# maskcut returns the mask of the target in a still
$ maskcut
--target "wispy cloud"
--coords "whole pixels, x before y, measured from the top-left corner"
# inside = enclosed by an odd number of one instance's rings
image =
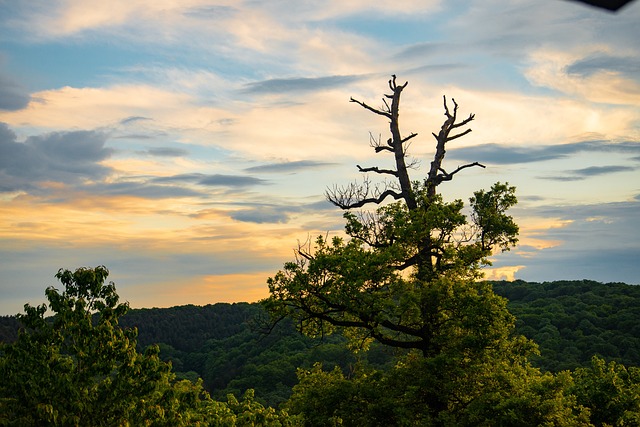
[[[640,101],[640,80],[636,73],[619,72],[634,67],[631,60],[619,57],[613,60],[610,68],[605,68],[601,54],[593,58],[590,52],[568,52],[555,49],[540,49],[531,53],[529,59],[529,67],[525,74],[532,84],[549,89],[571,96],[578,96],[591,102],[612,104],[637,106]]]
[[[511,146],[496,144],[487,144],[451,149],[448,154],[453,158],[468,161],[476,161],[493,164],[514,164],[538,162],[566,158],[577,153],[586,152],[597,153],[614,152],[633,156],[640,153],[640,141],[611,142],[607,141],[584,141],[572,143],[554,145],[520,146]],[[611,170],[609,166],[584,169],[580,172],[575,172],[581,175],[590,175],[598,172],[607,173],[619,170]],[[624,166],[622,170],[628,170]]]
[[[596,176],[626,171],[632,171],[637,168],[626,166],[618,166],[612,165],[610,166],[594,166],[577,170],[571,171],[572,173],[583,176]]]
[[[199,191],[194,189],[181,186],[171,185],[159,185],[146,182],[128,181],[120,181],[118,182],[94,184],[81,187],[82,190],[92,194],[107,196],[121,196],[123,195],[155,200],[191,197],[207,197],[206,191]]]
[[[307,160],[301,160],[299,161],[294,161],[273,163],[250,167],[244,170],[248,172],[269,173],[289,173],[309,169],[313,169],[336,165],[335,163]]]
[[[284,223],[288,221],[289,215],[284,211],[272,206],[263,207],[239,210],[231,213],[231,218],[240,221],[260,224],[267,223]]]
[[[152,120],[151,118],[139,116],[132,116],[121,120],[120,123],[124,125],[137,122],[143,121],[147,121]]]
[[[582,180],[591,177],[623,172],[627,172],[636,170],[636,168],[628,166],[612,165],[607,166],[593,166],[581,169],[566,171],[566,175],[562,176],[543,176],[538,178],[549,180],[568,182]]]
[[[193,173],[191,174],[183,174],[171,176],[154,178],[153,181],[157,183],[172,182],[190,182],[205,186],[239,187],[244,187],[267,184],[268,181],[258,178],[248,176],[238,175],[210,174]]]
[[[335,206],[324,200],[311,203],[290,202],[272,203],[238,203],[238,209],[230,211],[230,217],[239,221],[259,224],[272,223],[287,223],[295,214],[302,214],[306,215],[315,214],[326,212],[336,212]]]
[[[350,75],[352,76],[330,76],[311,78],[297,78],[273,79],[257,82],[248,83],[245,87],[244,92],[249,93],[276,93],[299,92],[305,92],[323,90],[339,87],[362,79],[362,76]]]
[[[635,79],[640,79],[638,75],[638,70],[640,70],[640,59],[636,57],[626,56],[621,56],[600,52],[580,59],[567,66],[566,71],[571,74],[577,74],[583,76],[589,76],[599,72],[618,72]]]
[[[188,155],[188,150],[176,148],[166,147],[151,147],[142,153],[152,156],[165,157],[180,157]]]

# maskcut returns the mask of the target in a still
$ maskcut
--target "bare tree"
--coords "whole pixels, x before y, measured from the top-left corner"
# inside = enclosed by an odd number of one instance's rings
[[[344,210],[359,208],[371,203],[380,204],[389,197],[404,200],[408,209],[413,210],[418,208],[408,171],[415,163],[406,163],[408,143],[419,134],[411,132],[407,137],[402,136],[399,123],[399,108],[401,95],[408,82],[401,85],[397,84],[395,74],[388,83],[392,93],[383,97],[384,109],[378,109],[351,97],[350,101],[356,103],[369,111],[389,119],[391,137],[384,144],[381,137],[377,139],[370,137],[370,144],[376,153],[387,152],[393,153],[396,169],[381,169],[377,167],[363,167],[357,165],[359,172],[371,172],[396,178],[394,182],[386,182],[382,185],[373,185],[367,178],[362,185],[353,183],[345,187],[328,190],[326,194],[329,201]],[[470,128],[451,135],[452,131],[463,127],[472,121],[475,117],[472,113],[465,120],[457,121],[458,105],[453,98],[453,114],[449,109],[446,98],[443,96],[445,115],[445,119],[438,134],[432,133],[436,141],[436,150],[425,181],[429,197],[435,196],[437,188],[442,182],[452,180],[454,175],[463,169],[474,166],[486,167],[477,162],[460,166],[451,172],[447,172],[442,166],[443,161],[446,153],[445,146],[448,142],[466,135],[471,132]],[[388,99],[392,101],[389,105]]]

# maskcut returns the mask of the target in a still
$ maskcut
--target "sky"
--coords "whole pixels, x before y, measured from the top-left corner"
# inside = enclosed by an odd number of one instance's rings
[[[516,186],[519,203],[511,212],[521,229],[519,247],[495,256],[486,278],[529,281],[580,280],[640,284],[640,15],[640,3],[634,2],[615,13],[564,0],[397,0],[391,1],[209,0],[0,0],[0,315],[21,313],[24,303],[42,304],[46,286],[60,286],[53,277],[60,268],[107,266],[121,298],[136,308],[260,300],[268,295],[266,280],[292,258],[297,245],[319,234],[340,235],[344,224],[341,211],[325,200],[326,189],[364,179],[355,166],[389,166],[389,157],[370,148],[369,138],[389,137],[386,120],[349,101],[350,97],[379,108],[391,74],[409,85],[403,92],[400,122],[402,134],[418,133],[408,152],[418,163],[411,178],[422,178],[435,150],[433,136],[444,120],[443,96],[457,100],[461,118],[475,113],[471,133],[448,144],[445,169],[477,161],[487,167],[465,169],[439,188],[446,200],[465,199],[498,180]]]

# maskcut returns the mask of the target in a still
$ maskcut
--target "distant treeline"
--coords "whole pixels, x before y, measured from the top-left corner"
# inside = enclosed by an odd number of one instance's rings
[[[609,361],[615,361],[628,366],[640,366],[640,286],[621,283],[609,283],[605,284],[584,279],[583,281],[560,281],[540,283],[528,283],[523,281],[505,282],[492,282],[495,292],[508,299],[509,310],[516,318],[516,331],[535,341],[539,346],[541,353],[540,357],[531,359],[535,364],[543,369],[551,371],[571,370],[579,366],[586,366],[593,355],[598,355]]]
[[[389,350],[375,345],[366,353],[353,354],[345,348],[345,340],[339,336],[330,336],[323,339],[313,339],[299,335],[291,323],[284,321],[266,335],[262,326],[265,313],[259,304],[240,303],[199,306],[189,305],[163,309],[133,309],[120,320],[123,327],[138,327],[138,343],[141,348],[159,343],[163,359],[172,361],[174,370],[183,378],[195,379],[200,377],[214,398],[223,399],[227,393],[242,394],[246,389],[255,388],[257,398],[268,405],[276,406],[290,396],[292,387],[297,384],[296,371],[298,367],[309,368],[319,360],[326,367],[338,365],[347,373],[357,362],[382,367],[392,359]],[[549,371],[571,370],[580,366],[588,366],[593,355],[629,366],[640,366],[640,287],[621,283],[601,283],[587,280],[532,283],[522,281],[506,282],[491,282],[496,293],[508,299],[509,310],[516,318],[516,332],[534,340],[540,347],[540,356],[531,359],[535,365]],[[0,341],[15,341],[19,325],[14,317],[0,317]]]

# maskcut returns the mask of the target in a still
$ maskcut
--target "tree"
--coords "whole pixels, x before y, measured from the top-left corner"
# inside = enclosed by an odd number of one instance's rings
[[[517,243],[518,227],[506,211],[516,203],[515,188],[501,182],[472,194],[467,212],[463,200],[445,201],[438,189],[468,167],[485,167],[476,162],[459,166],[450,172],[443,167],[447,144],[470,133],[471,129],[461,130],[474,119],[474,114],[458,121],[458,105],[452,98],[453,110],[444,97],[444,122],[435,137],[435,153],[423,180],[412,180],[408,173],[418,163],[406,161],[408,145],[418,134],[402,135],[399,125],[400,97],[407,84],[399,85],[393,75],[380,110],[352,98],[352,102],[389,120],[391,137],[384,143],[373,138],[370,143],[376,153],[392,153],[395,169],[357,166],[359,170],[393,178],[376,186],[366,177],[363,183],[328,189],[326,198],[344,211],[346,238],[319,236],[312,244],[300,245],[293,260],[268,281],[270,296],[263,302],[275,321],[288,317],[295,320],[299,331],[312,335],[323,335],[338,330],[349,337],[353,348],[365,348],[372,340],[400,351],[394,367],[382,372],[355,372],[350,379],[338,372],[324,373],[318,368],[301,376],[288,407],[294,413],[301,413],[307,425],[325,425],[329,422],[358,425],[357,418],[379,420],[381,407],[392,425],[515,425],[535,413],[524,425],[587,425],[585,411],[564,393],[563,382],[548,378],[530,366],[526,356],[537,351],[534,343],[514,333],[514,319],[507,309],[505,299],[496,295],[488,282],[480,281],[482,267],[490,264],[489,257],[497,250],[507,250]],[[503,403],[505,414],[497,424],[491,423],[491,411],[499,403]],[[544,402],[542,407],[534,408],[526,402]],[[346,396],[339,403],[331,396]]]
[[[240,402],[231,395],[228,403],[214,402],[203,389],[201,380],[194,383],[188,380],[176,381],[170,364],[160,361],[158,345],[149,346],[143,354],[137,351],[137,329],[122,329],[117,321],[128,309],[128,303],[120,303],[113,283],[104,284],[109,272],[104,266],[93,268],[80,268],[74,271],[61,270],[55,275],[65,287],[64,292],[50,286],[45,292],[49,303],[35,307],[25,304],[25,313],[17,316],[24,326],[16,342],[0,347],[0,425],[33,426],[222,426],[245,425],[244,419],[262,420],[262,425],[289,425],[288,416],[255,402],[251,391]],[[48,309],[54,313],[53,318],[45,318]]]
[[[591,422],[596,426],[625,426],[640,425],[640,367],[627,367],[614,361],[608,362],[594,355],[591,362],[591,366],[587,368],[577,368],[574,373],[575,384],[572,388],[572,392],[576,395],[578,403],[591,409]]]
[[[49,303],[35,307],[25,304],[25,313],[17,316],[25,327],[14,344],[4,347],[0,367],[3,379],[0,389],[1,425],[125,425],[136,420],[142,425],[169,425],[190,419],[186,402],[200,399],[201,389],[190,383],[172,384],[171,366],[158,358],[158,347],[149,347],[143,355],[136,350],[136,329],[120,329],[117,319],[127,311],[128,304],[120,302],[113,283],[104,284],[109,271],[103,266],[94,268],[80,268],[75,271],[61,270],[55,275],[65,287],[63,293],[51,286],[45,292]],[[49,308],[54,314],[53,318],[44,318]]]
[[[474,115],[458,121],[458,104],[453,100],[453,112],[444,98],[445,119],[438,134],[434,133],[436,149],[426,177],[421,181],[411,181],[408,170],[415,165],[406,163],[408,143],[417,136],[414,132],[403,138],[399,125],[400,96],[407,84],[398,85],[394,76],[388,83],[392,93],[385,96],[383,109],[377,109],[352,98],[352,102],[389,120],[391,137],[384,143],[375,140],[370,143],[377,153],[393,153],[395,169],[358,166],[359,170],[395,178],[380,185],[373,185],[368,178],[363,183],[334,188],[326,193],[328,200],[345,211],[347,239],[318,237],[313,248],[308,244],[298,248],[295,261],[284,264],[284,269],[268,280],[270,295],[264,304],[276,318],[291,317],[297,320],[300,329],[310,334],[322,334],[340,328],[353,338],[365,342],[372,339],[389,346],[420,351],[426,356],[435,355],[452,342],[453,334],[464,340],[476,341],[476,348],[485,347],[504,335],[503,325],[512,322],[501,298],[495,296],[487,287],[475,282],[481,276],[480,267],[489,264],[488,257],[497,249],[507,250],[517,242],[518,227],[506,211],[517,202],[514,187],[497,182],[489,191],[479,190],[470,199],[470,221],[464,213],[461,199],[446,203],[437,190],[442,183],[451,181],[458,172],[473,166],[485,167],[477,162],[460,166],[448,173],[443,166],[446,144],[468,134],[471,130],[459,130],[474,119]],[[377,205],[374,211],[354,209]]]

